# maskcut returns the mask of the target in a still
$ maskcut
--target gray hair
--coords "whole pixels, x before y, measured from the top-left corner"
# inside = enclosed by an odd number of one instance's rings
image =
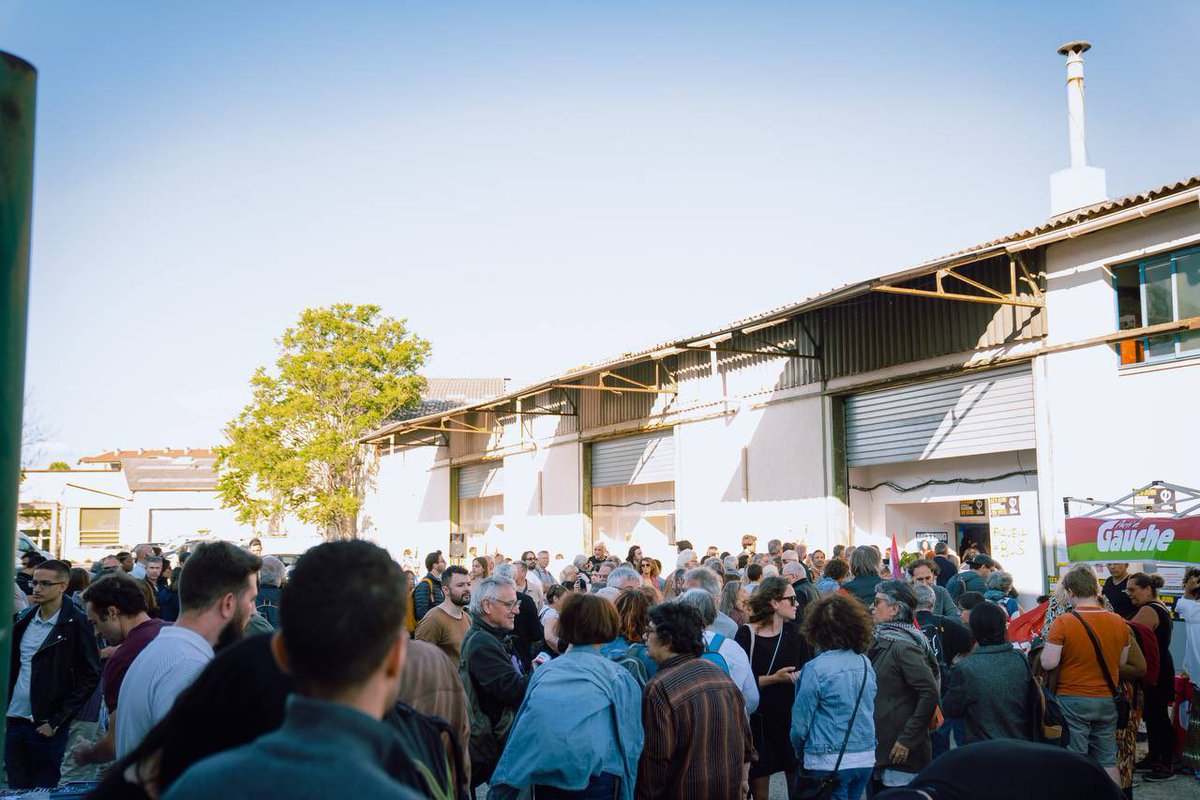
[[[611,586],[605,586],[595,591],[595,595],[603,598],[615,604],[616,600],[620,597],[621,591]]]
[[[628,566],[621,566],[611,572],[608,577],[607,581],[607,585],[620,589],[622,582],[631,581],[640,586],[642,582],[641,577],[636,570]]]
[[[905,581],[891,579],[882,581],[875,588],[876,594],[881,594],[885,596],[889,604],[897,607],[895,621],[911,623],[914,621],[914,612],[917,607],[917,596],[912,585]],[[872,548],[867,548],[873,552]]]
[[[763,567],[763,578],[774,577],[779,576],[779,569],[773,564],[768,564]]]
[[[917,610],[933,609],[936,603],[936,591],[930,586],[925,584],[913,583],[912,587],[917,597]]]
[[[737,556],[731,555],[724,559],[724,567],[727,572],[735,572],[738,568],[738,560]]]
[[[680,596],[676,602],[696,609],[699,613],[705,627],[706,628],[712,625],[716,619],[717,611],[714,600],[706,590],[694,588],[686,591]]]
[[[880,575],[881,556],[873,547],[863,546],[855,548],[850,558],[851,571],[855,577],[864,575],[875,576]]]
[[[588,557],[583,555],[577,555],[573,560],[573,564],[577,570],[582,570],[588,562]]]
[[[686,549],[679,552],[677,559],[677,569],[683,569],[687,568],[687,564],[697,560],[697,555],[695,551],[690,549]]]
[[[572,564],[567,564],[561,571],[559,576],[561,582],[565,582],[576,579],[579,574],[579,569]]]
[[[516,573],[516,568],[514,564],[510,562],[505,564],[497,565],[493,572],[493,575],[509,579],[515,583]]]
[[[785,577],[794,575],[801,579],[807,578],[807,573],[803,565],[798,562],[789,561],[784,564],[782,572]],[[764,577],[767,575],[764,569]]]
[[[702,566],[710,569],[719,576],[723,575],[725,568],[723,563],[720,558],[716,557],[704,559]]]
[[[1007,593],[1013,588],[1013,577],[1010,573],[1002,571],[998,571],[991,574],[987,581],[987,588],[996,590]]]
[[[719,598],[721,590],[722,584],[720,577],[714,572],[706,567],[697,567],[687,571],[684,576],[686,581],[696,581],[705,592],[712,598],[714,602]]]
[[[482,580],[478,588],[472,592],[468,610],[475,617],[483,616],[483,601],[494,601],[498,599],[502,588],[509,586],[516,590],[515,582],[511,578],[494,574]]]
[[[262,564],[259,575],[259,582],[262,585],[275,586],[280,586],[286,571],[286,566],[280,559],[274,556],[265,556],[262,560]]]

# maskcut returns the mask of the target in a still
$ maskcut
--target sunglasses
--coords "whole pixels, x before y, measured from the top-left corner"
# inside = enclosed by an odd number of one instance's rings
[[[794,595],[792,596],[786,596],[780,599],[783,601],[790,602],[794,606],[798,606],[798,598]]]

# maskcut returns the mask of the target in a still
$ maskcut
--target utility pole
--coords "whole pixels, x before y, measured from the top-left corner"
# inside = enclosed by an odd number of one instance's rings
[[[32,65],[11,54],[0,52],[0,561],[16,551],[16,525],[20,471],[31,229],[36,71]],[[0,686],[7,690],[12,642],[13,588],[0,586]],[[0,726],[0,753],[4,747],[4,729]]]

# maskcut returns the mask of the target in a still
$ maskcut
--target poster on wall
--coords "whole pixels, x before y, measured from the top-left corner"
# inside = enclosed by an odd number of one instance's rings
[[[988,514],[987,501],[981,497],[977,499],[963,500],[959,501],[959,517],[986,517]]]
[[[1021,512],[1020,505],[1020,496],[1015,496],[993,497],[989,498],[989,516],[994,517],[1020,516]]]
[[[1152,561],[1182,563],[1200,563],[1200,517],[1164,518],[1111,518],[1071,517],[1066,519],[1066,535],[1069,560],[1076,563],[1087,562]]]

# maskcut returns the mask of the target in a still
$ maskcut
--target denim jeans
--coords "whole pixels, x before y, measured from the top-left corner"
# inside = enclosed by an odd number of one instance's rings
[[[51,788],[58,786],[70,725],[64,725],[52,736],[46,737],[36,732],[36,725],[27,719],[8,718],[6,731],[5,764],[9,787],[14,789]]]
[[[838,771],[839,784],[831,796],[832,800],[861,800],[866,789],[873,771],[869,766],[862,768],[843,768]],[[832,774],[832,770],[817,770],[806,770],[806,774],[816,777],[822,777]]]
[[[571,791],[543,785],[534,786],[532,794],[535,800],[613,800],[617,795],[621,781],[617,776],[605,773],[592,777],[587,787],[580,790]]]
[[[1060,694],[1057,698],[1070,733],[1068,750],[1092,757],[1100,766],[1108,768],[1116,767],[1116,708],[1112,697],[1087,697]]]

